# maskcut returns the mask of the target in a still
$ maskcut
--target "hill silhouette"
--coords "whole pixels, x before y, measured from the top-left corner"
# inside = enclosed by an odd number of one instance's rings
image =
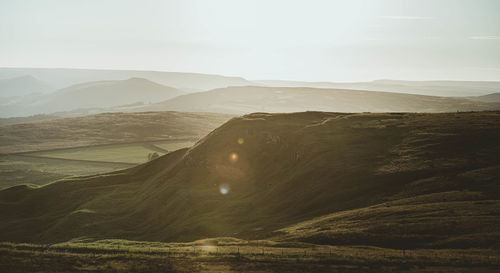
[[[152,71],[130,70],[111,70],[89,69],[51,68],[6,68],[0,68],[0,78],[10,78],[29,74],[54,86],[58,89],[87,82],[117,80],[125,80],[131,78],[143,78],[165,85],[186,91],[200,91],[223,87],[238,85],[247,85],[251,82],[239,77],[229,77],[217,75],[194,73]]]
[[[352,114],[313,112],[284,114],[256,113],[232,119],[206,136],[191,148],[179,150],[131,169],[100,175],[67,179],[37,188],[17,186],[0,191],[0,240],[40,242],[65,241],[76,237],[111,238],[158,241],[187,241],[210,237],[227,236],[246,238],[270,238],[329,243],[359,242],[365,237],[366,244],[446,247],[450,243],[467,242],[467,246],[498,246],[499,190],[497,181],[500,162],[500,125],[499,112],[425,114],[380,113]]]
[[[60,111],[67,111],[82,108],[110,107],[141,102],[149,103],[163,101],[174,97],[183,94],[182,91],[141,78],[131,78],[126,80],[89,82],[71,86],[46,95],[30,96],[14,103],[2,106],[1,114],[5,116],[18,116],[45,113],[52,113]]]

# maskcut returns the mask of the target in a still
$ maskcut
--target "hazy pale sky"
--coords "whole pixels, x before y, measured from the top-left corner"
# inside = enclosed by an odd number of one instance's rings
[[[68,0],[0,0],[0,66],[101,68],[196,72],[240,76],[250,79],[283,79],[317,81],[355,81],[385,78],[418,80],[437,79],[478,80],[500,80],[500,0],[245,0]]]

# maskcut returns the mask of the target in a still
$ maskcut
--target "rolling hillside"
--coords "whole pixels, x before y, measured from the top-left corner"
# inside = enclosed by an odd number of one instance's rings
[[[307,112],[287,114],[253,114],[233,119],[209,134],[190,149],[182,149],[131,169],[100,175],[68,179],[37,188],[18,186],[0,191],[0,241],[59,242],[79,237],[96,238],[118,238],[155,241],[186,241],[210,237],[225,236],[244,238],[268,238],[323,243],[355,244],[360,241],[373,245],[446,247],[450,245],[463,245],[467,247],[498,247],[499,201],[498,173],[500,162],[500,112],[424,114],[353,114]]]
[[[140,78],[131,78],[127,80],[109,81],[89,82],[68,87],[46,95],[28,96],[6,105],[1,105],[0,114],[4,116],[23,116],[37,114],[46,114],[61,111],[67,111],[84,108],[100,108],[131,104],[139,102],[149,103],[163,101],[174,97],[183,94],[183,92],[173,88],[152,82],[148,80]]]
[[[446,112],[492,110],[500,109],[500,103],[491,104],[482,102],[476,102],[464,99],[383,92],[298,87],[294,88],[245,86],[247,87],[231,87],[180,96],[167,101],[138,108],[142,111],[158,111],[163,110],[186,111],[196,111],[243,114],[254,112],[287,112],[310,111],[355,112]],[[135,111],[138,109],[130,109]]]
[[[231,115],[202,113],[156,112],[149,113],[113,113],[93,115],[83,117],[67,118],[29,123],[0,126],[0,154],[32,152],[36,151],[111,144],[152,141],[169,139],[200,138],[231,118]]]
[[[153,113],[117,113],[103,114],[74,118],[62,118],[55,120],[4,126],[0,126],[0,189],[11,186],[22,184],[42,185],[65,177],[91,175],[127,168],[146,162],[150,153],[156,153],[160,155],[182,148],[190,146],[196,141],[232,117],[231,115],[202,113],[155,112]]]
[[[496,102],[496,103],[500,102],[500,93],[491,93],[493,94],[483,95],[484,96],[469,97],[469,99],[477,101],[486,102],[491,102],[489,103]]]
[[[57,105],[65,105],[64,109],[60,109],[60,111],[88,107],[107,107],[139,102],[156,102],[164,100],[183,94],[183,92],[171,87],[166,86],[141,78],[131,78],[126,80],[90,82],[71,86],[60,90],[52,94],[52,98],[49,98],[49,103]]]

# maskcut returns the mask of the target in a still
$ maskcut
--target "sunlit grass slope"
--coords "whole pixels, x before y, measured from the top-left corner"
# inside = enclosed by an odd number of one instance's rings
[[[482,247],[494,245],[498,223],[498,170],[500,163],[500,112],[424,114],[350,114],[315,112],[287,114],[254,114],[232,119],[205,137],[191,148],[176,151],[143,165],[119,172],[62,181],[38,188],[19,186],[0,191],[0,241],[58,242],[84,236],[92,238],[118,238],[157,241],[187,241],[210,237],[225,236],[244,238],[280,238],[318,243],[358,243],[397,246],[443,246],[453,244]]]
[[[163,155],[169,152],[192,146],[195,141],[193,140],[164,140],[164,141],[140,143],[101,145],[95,146],[61,149],[37,152],[26,154],[32,156],[54,158],[75,160],[96,161],[122,163],[143,163],[148,161],[147,155],[150,153],[158,153],[159,155]]]

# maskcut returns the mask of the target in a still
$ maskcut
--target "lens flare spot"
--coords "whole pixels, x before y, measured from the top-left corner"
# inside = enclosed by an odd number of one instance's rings
[[[230,161],[234,163],[237,162],[239,157],[238,158],[238,154],[237,154],[233,152],[234,153],[231,153],[229,157]]]
[[[238,138],[237,142],[239,142],[237,143],[241,145],[244,144],[244,142],[245,142],[243,138]]]
[[[219,188],[220,193],[223,195],[225,195],[229,193],[229,186],[225,184],[224,185],[220,185]]]

